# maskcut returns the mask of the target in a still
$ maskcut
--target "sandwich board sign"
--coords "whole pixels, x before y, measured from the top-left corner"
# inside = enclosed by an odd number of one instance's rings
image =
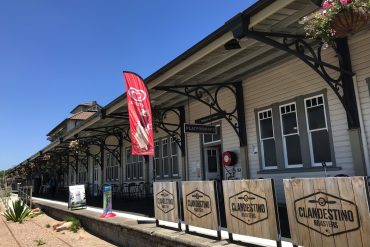
[[[86,207],[86,201],[85,186],[83,185],[72,185],[74,186],[69,186],[69,195],[68,208],[73,209],[77,208]]]
[[[181,229],[181,224],[179,216],[179,206],[178,193],[177,182],[154,182],[153,185],[154,198],[154,202],[155,216],[157,225],[159,225],[159,220],[173,222],[178,224],[179,229]]]
[[[331,178],[284,179],[284,183],[290,230],[293,243],[297,245],[321,247],[334,246],[359,246],[364,247],[370,245],[370,222],[367,187],[367,180],[363,177],[334,177]]]
[[[228,231],[231,238],[233,233],[268,239],[278,241],[280,241],[280,235],[275,195],[272,179],[257,179],[253,180],[223,180],[223,186],[225,209]]]
[[[186,228],[186,232],[189,232],[189,225],[194,226],[205,228],[218,231],[217,232],[219,239],[221,237],[220,226],[218,214],[218,201],[216,198],[216,188],[215,181],[183,181],[182,184],[183,206],[184,210],[184,217]]]

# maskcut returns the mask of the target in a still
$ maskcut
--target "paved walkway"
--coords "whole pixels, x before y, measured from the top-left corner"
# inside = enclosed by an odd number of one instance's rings
[[[15,247],[19,247],[21,246],[16,239],[5,222],[3,218],[4,217],[0,217],[0,246]]]

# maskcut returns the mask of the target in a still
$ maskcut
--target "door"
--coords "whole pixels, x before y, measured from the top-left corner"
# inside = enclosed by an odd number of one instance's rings
[[[205,166],[205,170],[206,180],[220,180],[222,179],[220,165],[220,147],[218,146],[216,147],[208,147],[204,148]]]
[[[99,168],[100,168],[98,164],[97,165],[95,161],[94,164],[95,162],[93,169],[93,186],[94,196],[97,196],[98,195],[99,183]]]

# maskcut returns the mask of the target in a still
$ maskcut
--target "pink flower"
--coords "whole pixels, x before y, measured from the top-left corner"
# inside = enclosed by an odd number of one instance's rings
[[[352,0],[340,0],[340,2],[342,5],[346,5],[352,3]]]
[[[333,4],[330,0],[326,0],[326,2],[325,0],[322,6],[322,10],[323,8],[325,11],[325,9],[334,7],[334,2]],[[346,0],[349,1],[351,0]]]

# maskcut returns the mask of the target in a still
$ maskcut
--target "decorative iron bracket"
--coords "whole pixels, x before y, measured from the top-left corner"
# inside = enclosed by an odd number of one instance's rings
[[[340,39],[335,40],[332,45],[338,59],[339,67],[323,61],[321,53],[324,45],[322,42],[316,41],[309,42],[305,36],[279,33],[258,32],[260,31],[249,30],[249,16],[241,14],[239,17],[240,25],[233,32],[235,38],[240,39],[244,37],[250,38],[271,46],[294,56],[298,58],[310,67],[325,81],[334,92],[342,104],[346,112],[349,127],[351,128],[360,126],[359,125],[356,102],[352,98],[354,97],[352,76],[354,76],[350,62],[349,52],[346,40]],[[338,72],[338,76],[335,78],[327,72],[328,69],[333,70]]]
[[[183,127],[185,120],[185,110],[183,106],[179,107],[163,108],[154,108],[153,111],[153,121],[154,129],[158,128],[162,130],[168,134],[176,143],[179,147],[183,156],[185,153],[185,148],[184,127]],[[171,123],[167,121],[166,122],[167,116],[167,115],[173,113],[178,119],[179,120],[175,123]]]
[[[339,67],[333,65],[322,61],[322,57],[321,54],[323,46],[323,43],[319,43],[314,41],[310,43],[306,41],[304,37],[284,34],[268,33],[252,31],[248,31],[246,34],[247,37],[252,38],[266,44],[274,47],[295,56],[305,63],[315,71],[332,89],[339,99],[342,104],[346,109],[346,105],[344,103],[344,95],[342,79],[342,74],[353,76],[355,73],[342,69],[342,58],[335,47],[334,47],[339,63]],[[327,71],[329,69],[334,70],[340,73],[337,78],[333,78]]]
[[[241,147],[242,146],[246,145],[245,123],[244,120],[244,105],[239,103],[243,101],[243,95],[242,86],[241,82],[237,82],[233,83],[226,83],[204,84],[187,85],[167,86],[158,86],[153,89],[158,90],[165,91],[178,94],[200,102],[205,105],[206,105],[216,113],[220,114],[232,127],[239,138]],[[220,102],[220,92],[225,89],[231,91],[235,98],[235,106],[230,112],[223,108]]]

